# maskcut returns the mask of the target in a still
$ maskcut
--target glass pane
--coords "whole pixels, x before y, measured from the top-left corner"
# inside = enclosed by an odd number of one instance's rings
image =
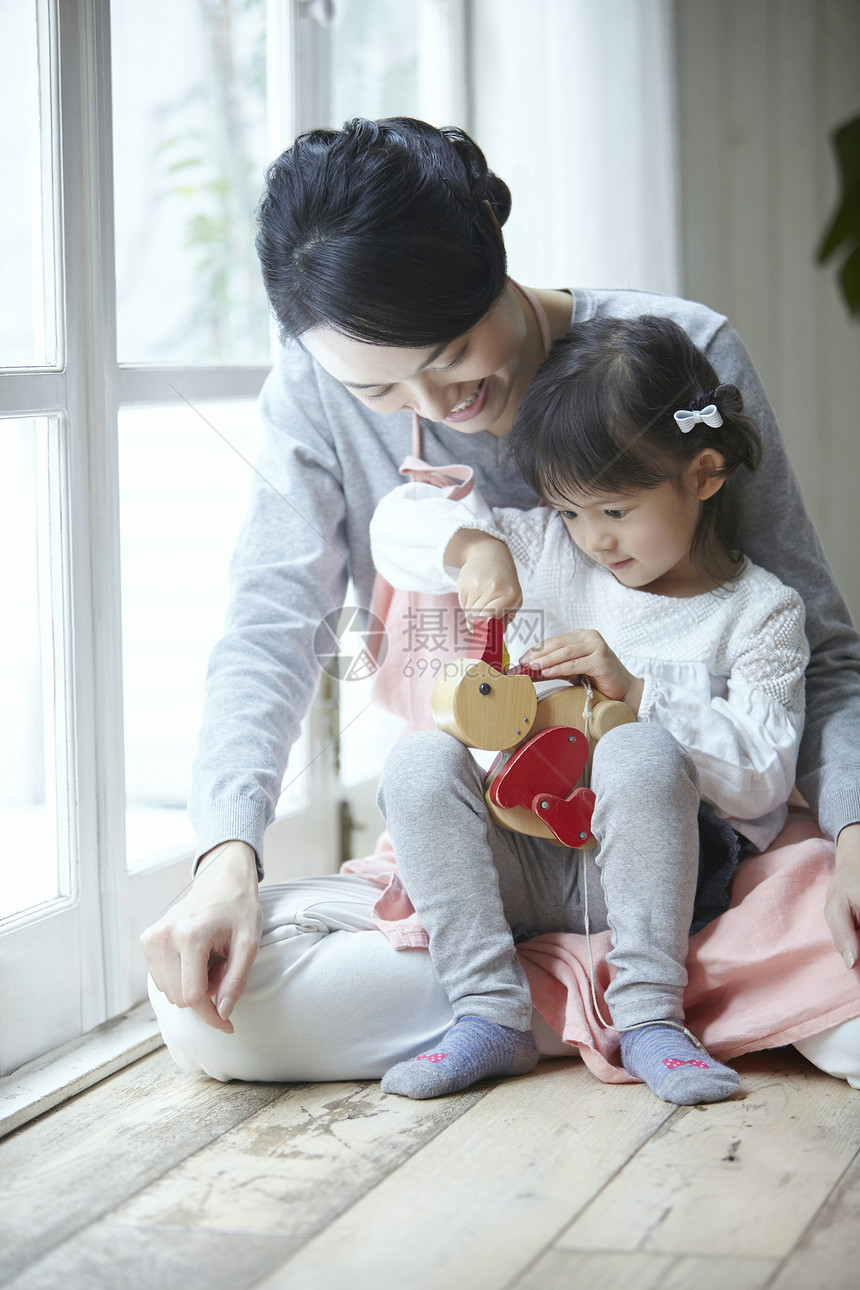
[[[253,219],[269,154],[266,89],[266,0],[150,0],[145,4],[115,3],[111,5],[114,121],[114,157],[118,351],[120,362],[190,363],[199,361],[267,362],[271,349],[268,311],[253,243]]]
[[[8,555],[0,563],[0,601],[6,608],[6,627],[0,634],[0,814],[4,855],[0,888],[0,919],[55,899],[60,893],[54,772],[53,696],[54,676],[50,598],[50,547],[48,530],[47,465],[49,423],[47,419],[0,419],[0,549]]]
[[[53,197],[51,183],[53,160],[50,45],[45,6],[21,0],[0,0],[0,239],[0,276],[3,304],[0,313],[0,367],[52,366],[57,360],[54,289],[53,244]],[[37,6],[41,23],[37,34]]]
[[[248,501],[261,432],[255,403],[229,403],[121,409],[119,421],[120,503],[128,861],[133,865],[162,851],[193,846],[193,835],[185,813],[190,773],[202,711],[207,656],[222,631],[228,600],[228,565]],[[296,767],[307,765],[307,748],[295,749],[279,814],[305,804],[309,777],[296,774]]]
[[[374,119],[396,115],[418,115],[418,6],[397,0],[338,0],[335,21],[332,28],[331,124],[340,127],[346,119],[358,116]]]

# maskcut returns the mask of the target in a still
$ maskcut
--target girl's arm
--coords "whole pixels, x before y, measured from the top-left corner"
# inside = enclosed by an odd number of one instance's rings
[[[438,594],[457,590],[466,615],[511,617],[522,604],[522,592],[516,566],[523,563],[526,574],[536,562],[542,548],[544,531],[551,513],[545,508],[526,511],[500,508],[490,510],[476,489],[459,501],[446,498],[437,486],[412,482],[393,490],[378,503],[370,525],[371,548],[376,569],[395,587]],[[516,548],[516,564],[511,547]]]
[[[501,535],[494,521],[493,513],[475,488],[466,498],[456,501],[445,497],[441,489],[430,484],[408,483],[394,489],[379,501],[370,523],[371,551],[375,568],[394,588],[442,595],[455,589],[460,564],[445,558],[448,548],[457,533],[467,532],[501,541]]]
[[[754,613],[745,615],[732,636],[737,643],[724,697],[705,698],[691,689],[646,672],[638,717],[664,725],[691,752],[699,772],[703,798],[733,819],[754,821],[785,803],[794,785],[797,755],[804,722],[804,674],[808,658],[803,605],[792,590],[783,587],[769,603],[758,601]]]

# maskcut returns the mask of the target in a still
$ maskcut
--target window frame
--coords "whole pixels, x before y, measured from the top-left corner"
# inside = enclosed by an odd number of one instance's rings
[[[145,975],[137,944],[138,933],[161,913],[190,878],[191,853],[183,847],[129,870],[126,864],[118,452],[117,424],[121,406],[256,398],[272,364],[205,364],[175,367],[117,363],[112,144],[110,0],[37,0],[40,65],[50,75],[50,124],[54,243],[43,247],[47,274],[53,257],[56,289],[57,360],[54,365],[0,370],[0,417],[57,416],[65,555],[60,560],[54,623],[62,626],[66,705],[63,723],[66,798],[73,872],[68,894],[0,925],[0,953],[8,979],[14,970],[17,987],[0,1009],[0,1076],[122,1013],[143,997]],[[313,842],[334,856],[336,824],[320,827],[320,802],[333,801],[330,711],[323,707],[311,718],[313,829],[310,808],[274,825],[274,842],[290,834],[304,863]],[[269,1],[266,17],[277,24],[270,55],[297,63],[301,0]],[[278,105],[284,119],[275,133],[285,138],[297,113],[294,92]]]
[[[51,78],[50,166],[53,183],[53,240],[43,248],[47,275],[53,254],[57,307],[47,320],[57,333],[56,362],[51,365],[0,369],[0,417],[57,416],[55,464],[63,537],[55,552],[54,586],[66,699],[60,727],[72,876],[67,895],[0,924],[0,963],[6,979],[16,983],[0,1003],[0,1077],[126,1012],[144,997],[145,975],[137,943],[139,932],[157,918],[190,879],[190,852],[182,847],[130,869],[126,863],[118,421],[121,407],[256,397],[272,364],[120,365],[117,360],[113,188],[110,0],[32,0],[38,13],[40,66]],[[325,119],[330,59],[326,6],[318,0],[266,0],[270,102],[272,156],[300,131]],[[267,838],[268,877],[281,879],[310,871],[313,853],[326,858],[320,867],[336,868],[343,812],[337,774],[340,725],[336,689],[325,676],[308,719],[310,806],[274,823]],[[424,38],[437,58],[446,49],[453,67],[464,68],[465,0],[418,0]],[[465,99],[451,102],[439,119],[465,113]]]

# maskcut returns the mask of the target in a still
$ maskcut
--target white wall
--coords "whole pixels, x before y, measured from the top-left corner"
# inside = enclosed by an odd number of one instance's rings
[[[675,6],[680,133],[684,292],[728,314],[747,344],[775,407],[809,507],[856,621],[860,614],[860,511],[856,496],[860,473],[860,323],[850,321],[835,284],[833,267],[823,270],[814,264],[814,252],[836,200],[837,180],[829,138],[831,128],[860,112],[860,4],[855,0],[678,0]]]
[[[647,287],[674,293],[679,287],[675,91],[671,0],[471,0],[471,126],[490,163],[513,190],[513,211],[505,230],[512,274],[529,285],[544,287],[613,285]]]
[[[860,111],[860,2],[849,0],[470,0],[470,125],[492,165],[512,188],[514,203],[506,234],[512,275],[536,286],[631,285],[687,294],[729,314],[749,347],[776,409],[811,512],[855,617],[860,617],[860,508],[854,499],[860,472],[860,324],[850,321],[834,283],[834,270],[816,267],[813,254],[836,200],[837,180],[828,136],[834,126]]]

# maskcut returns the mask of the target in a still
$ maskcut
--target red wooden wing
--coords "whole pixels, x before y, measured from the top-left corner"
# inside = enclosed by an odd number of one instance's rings
[[[531,809],[534,798],[540,794],[547,794],[563,800],[571,796],[585,768],[589,753],[588,741],[582,732],[571,727],[552,727],[540,732],[520,746],[490,785],[489,792],[491,802],[500,807],[524,806]]]

